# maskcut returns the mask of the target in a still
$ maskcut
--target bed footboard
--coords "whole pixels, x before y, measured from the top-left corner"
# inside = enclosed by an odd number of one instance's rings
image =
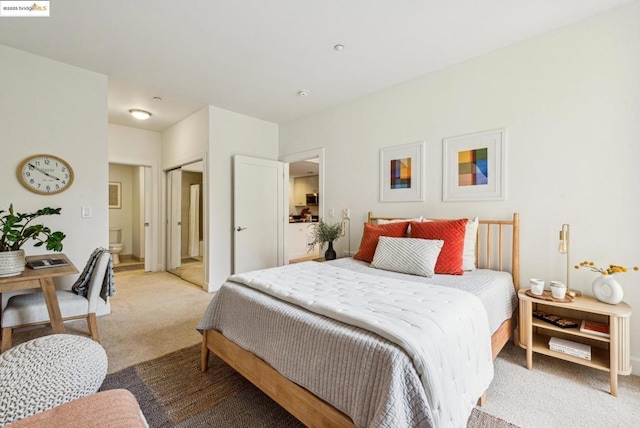
[[[203,334],[201,365],[202,372],[207,370],[209,353],[211,351],[275,401],[286,410],[308,427],[353,427],[354,425],[350,418],[326,402],[302,387],[284,377],[266,362],[228,339],[217,330],[205,330]]]

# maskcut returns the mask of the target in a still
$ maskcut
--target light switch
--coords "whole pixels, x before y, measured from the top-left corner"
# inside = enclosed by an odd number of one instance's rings
[[[335,210],[334,208],[330,208],[329,211],[329,217],[333,218],[335,214]]]
[[[92,212],[91,207],[84,207],[84,205],[81,209],[81,218],[91,218],[92,214]]]

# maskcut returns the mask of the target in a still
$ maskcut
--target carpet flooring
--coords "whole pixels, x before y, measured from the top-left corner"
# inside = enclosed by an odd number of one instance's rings
[[[304,426],[258,389],[213,354],[210,358],[209,369],[204,373],[200,372],[200,345],[195,345],[108,375],[100,390],[123,388],[130,390],[136,397],[151,428],[188,427],[255,427],[260,428],[275,427],[282,428]],[[474,408],[468,423],[467,428],[510,428],[516,426]]]

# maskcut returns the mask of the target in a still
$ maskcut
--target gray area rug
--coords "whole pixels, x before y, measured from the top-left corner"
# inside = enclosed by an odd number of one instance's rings
[[[200,345],[195,345],[166,355],[156,359],[138,364],[107,376],[100,390],[123,388],[130,390],[136,397],[150,427],[209,427],[213,426],[228,427],[302,427],[303,425],[253,385],[215,356],[211,354],[209,369],[204,373],[200,373]],[[516,426],[474,408],[468,423],[468,428],[507,428]]]

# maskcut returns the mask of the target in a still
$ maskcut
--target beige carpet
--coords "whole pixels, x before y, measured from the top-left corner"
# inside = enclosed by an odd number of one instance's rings
[[[149,360],[200,342],[202,338],[195,328],[202,314],[213,296],[202,289],[169,273],[162,272],[144,274],[139,271],[118,273],[115,275],[116,293],[111,299],[111,314],[97,318],[101,342],[107,353],[109,364],[109,374],[143,361]],[[24,331],[17,330],[14,334],[14,345],[39,336],[52,333],[48,326]],[[85,320],[77,320],[65,323],[66,333],[89,335]]]

